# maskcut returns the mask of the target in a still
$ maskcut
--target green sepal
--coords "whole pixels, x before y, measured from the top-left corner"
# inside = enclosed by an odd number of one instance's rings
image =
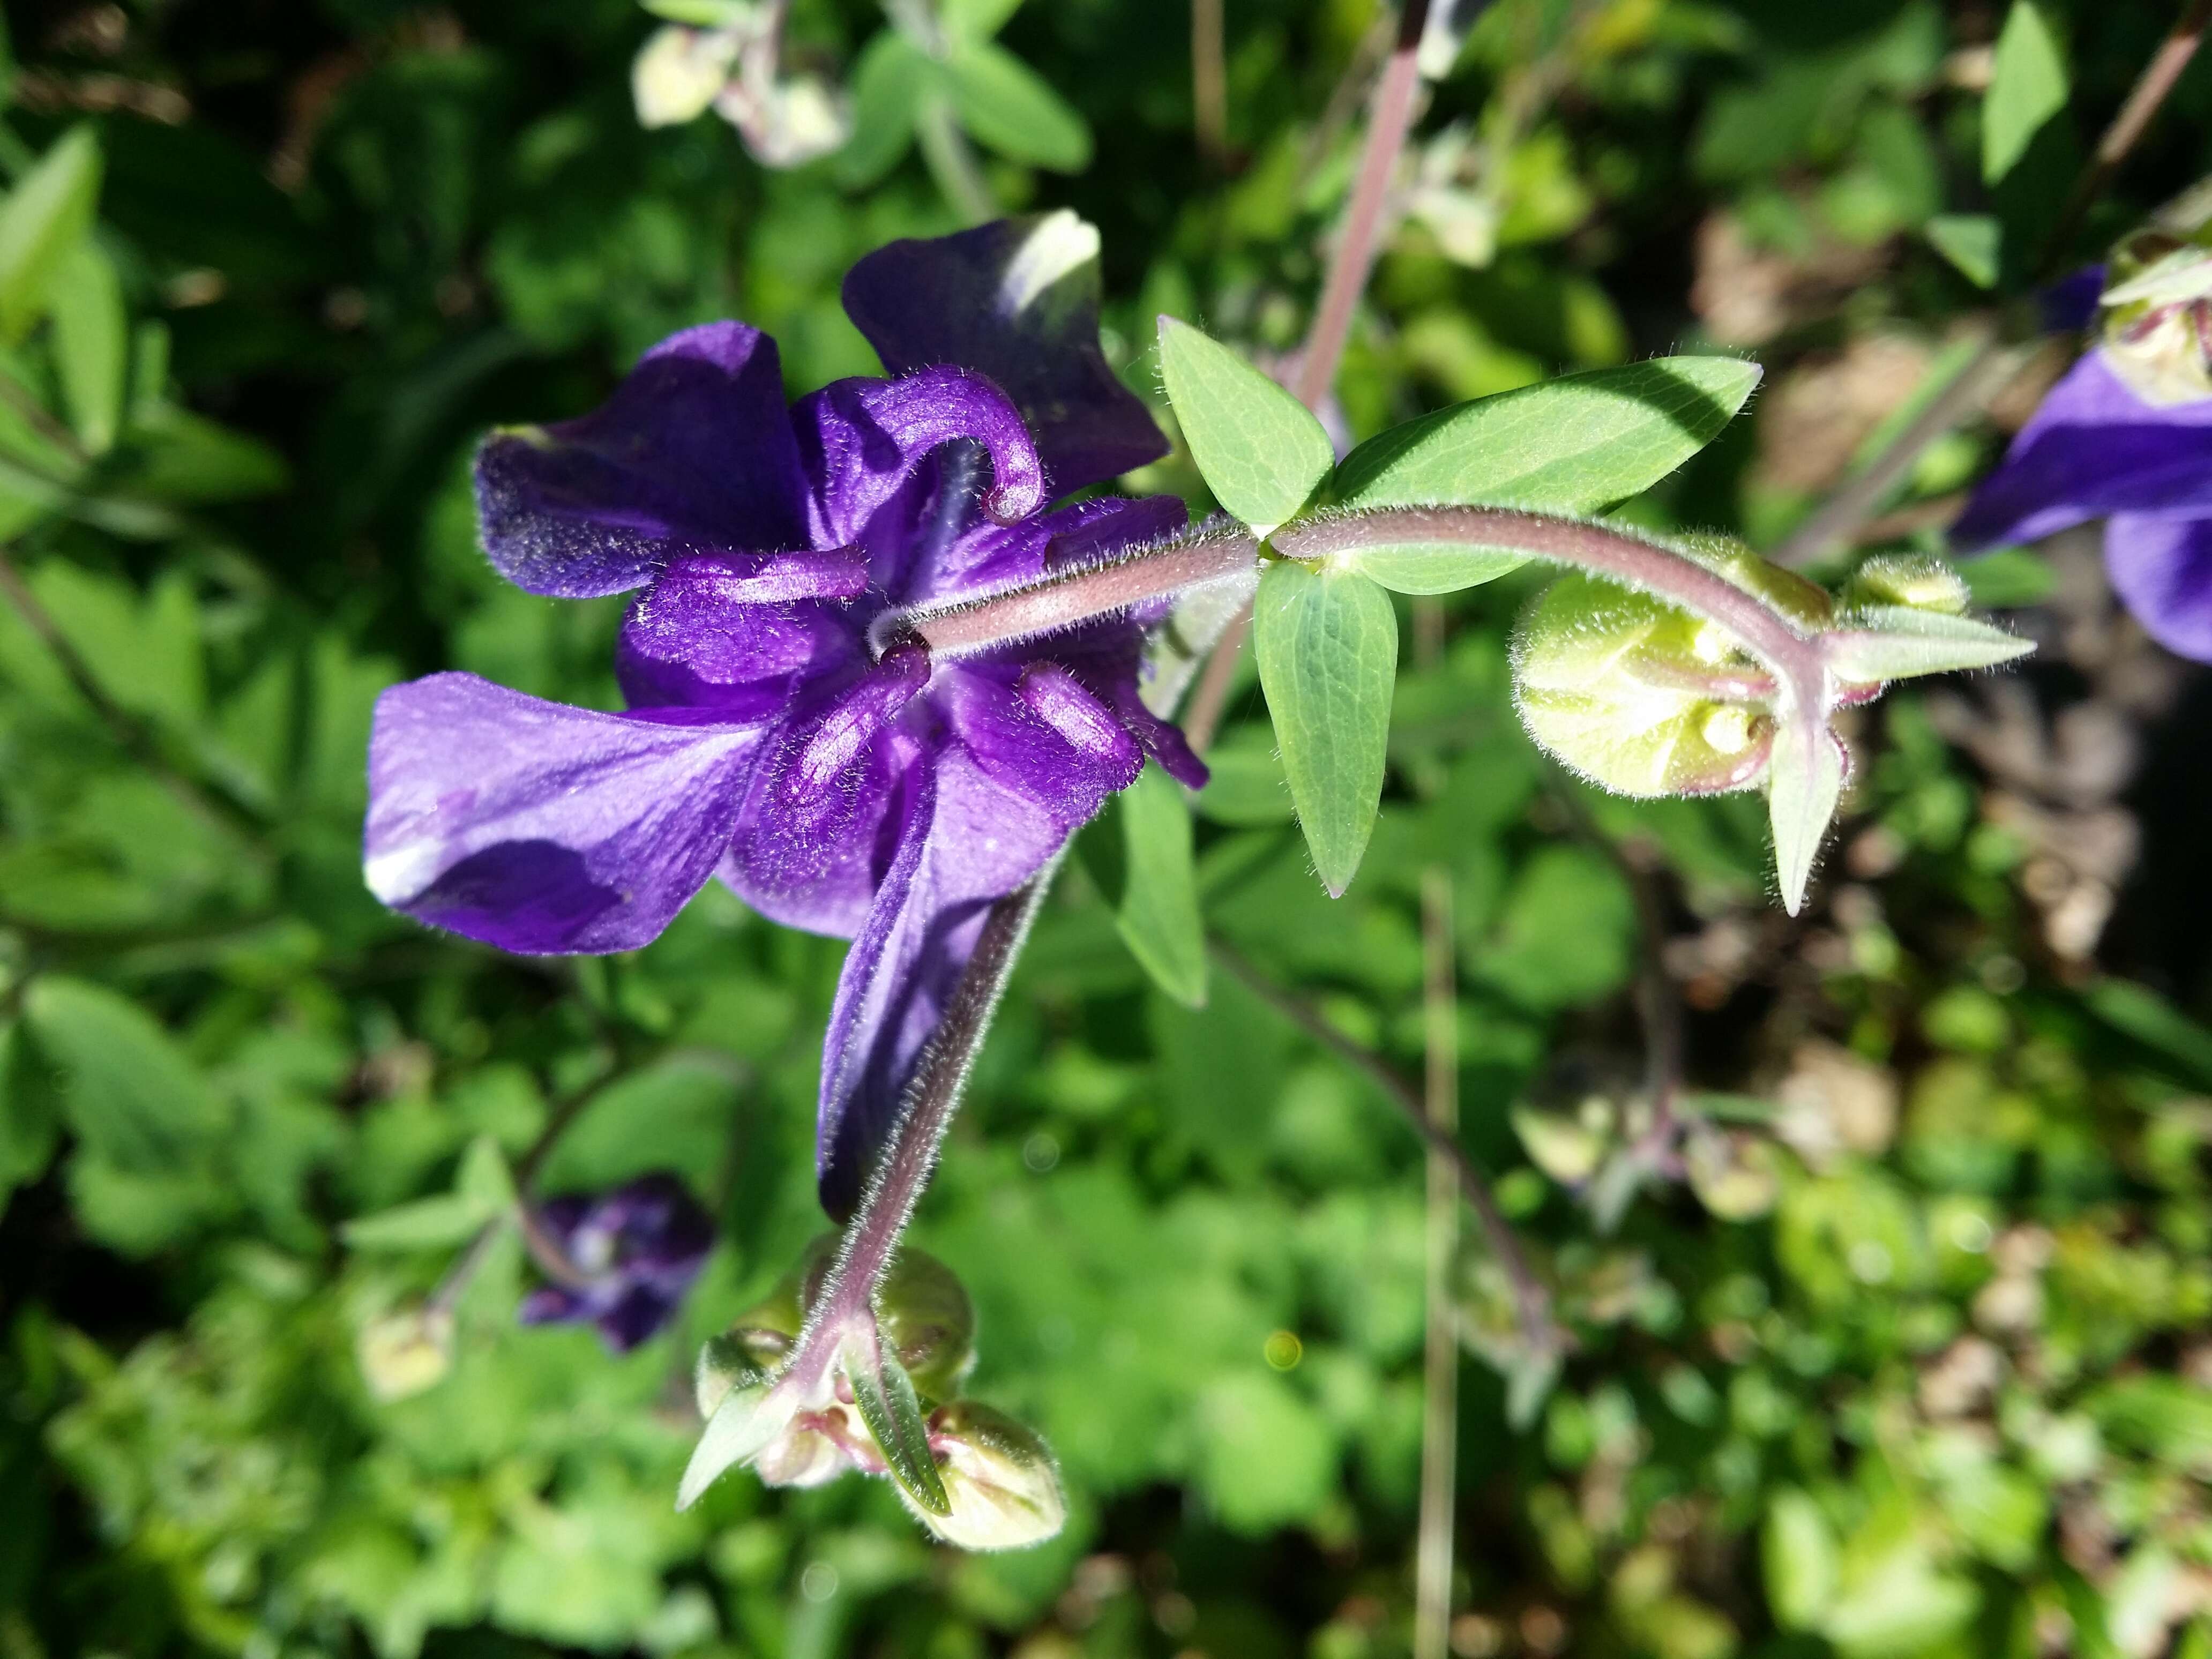
[[[860,1417],[901,1489],[926,1511],[937,1516],[949,1516],[952,1507],[929,1445],[928,1431],[914,1384],[904,1368],[865,1331],[848,1334],[843,1351],[843,1364]]]
[[[799,1410],[799,1397],[789,1389],[757,1384],[731,1389],[708,1419],[679,1482],[676,1508],[687,1510],[715,1480],[729,1469],[757,1458],[790,1424]]]
[[[1844,771],[1844,757],[1834,735],[1798,711],[1781,720],[1774,735],[1768,775],[1769,806],[1781,894],[1786,913],[1795,916],[1802,908],[1812,867],[1839,802]]]
[[[1845,626],[1822,637],[1829,664],[1839,680],[1861,686],[1927,674],[1990,667],[2031,653],[2035,645],[2002,629],[1961,616],[1904,606],[1862,607],[1847,618]]]

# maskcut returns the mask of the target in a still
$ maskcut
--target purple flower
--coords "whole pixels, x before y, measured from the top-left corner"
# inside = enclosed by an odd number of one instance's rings
[[[2212,662],[2212,398],[2154,405],[2129,389],[2098,349],[2090,350],[2055,387],[2012,444],[2002,465],[1980,487],[1950,533],[1958,549],[1970,553],[2002,544],[2032,541],[2091,519],[2106,519],[2106,562],[2114,590],[2147,632],[2176,654]]]
[[[896,626],[901,610],[958,603],[1174,532],[1185,518],[1176,499],[1092,499],[1048,512],[1047,503],[1159,456],[1166,447],[1145,407],[1116,381],[1097,347],[1097,233],[1065,213],[885,247],[858,264],[844,283],[846,308],[895,378],[841,380],[787,407],[774,343],[734,321],[686,331],[651,350],[603,408],[570,422],[495,434],[478,458],[483,542],[495,567],[529,592],[574,598],[642,588],[623,622],[615,665],[629,709],[614,714],[553,705],[454,672],[386,692],[372,737],[365,874],[377,896],[421,920],[521,953],[633,949],[653,939],[711,874],[780,923],[851,938],[823,1054],[817,1158],[823,1200],[834,1215],[849,1211],[993,902],[1020,887],[1152,754],[1188,782],[1205,772],[1138,696],[1144,616],[1124,614],[953,661],[938,660]]]
[[[523,1324],[591,1322],[614,1352],[626,1352],[653,1335],[672,1318],[712,1248],[714,1234],[710,1219],[674,1175],[658,1171],[637,1178],[600,1196],[567,1194],[532,1206],[536,1226],[557,1249],[575,1281],[541,1287],[525,1298],[519,1313]]]

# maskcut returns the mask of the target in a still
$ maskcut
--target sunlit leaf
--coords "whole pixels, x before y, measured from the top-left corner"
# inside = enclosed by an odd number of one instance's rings
[[[1158,322],[1162,374],[1178,421],[1202,475],[1223,507],[1264,537],[1299,512],[1327,475],[1335,458],[1327,434],[1312,414],[1275,382],[1195,328],[1164,315]]]
[[[1991,82],[1983,109],[1982,166],[1984,182],[1992,185],[2006,176],[2022,157],[2039,129],[2066,106],[2069,82],[2065,51],[2048,16],[2033,0],[2014,0],[1996,43]]]

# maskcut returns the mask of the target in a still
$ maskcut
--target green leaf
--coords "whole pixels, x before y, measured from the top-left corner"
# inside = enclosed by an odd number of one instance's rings
[[[82,238],[61,264],[51,297],[55,368],[73,425],[87,452],[103,454],[112,446],[121,422],[131,346],[129,321],[115,266],[94,238]]]
[[[1778,875],[1785,910],[1794,916],[1802,907],[1812,866],[1839,801],[1843,780],[1843,757],[1836,741],[1823,724],[1810,722],[1801,713],[1782,720],[1774,733],[1768,790]]]
[[[1027,64],[996,44],[977,41],[957,49],[945,62],[954,106],[963,125],[977,141],[1012,160],[1064,173],[1079,173],[1090,164],[1093,149],[1091,131],[1080,114]]]
[[[2202,1087],[2212,1087],[2212,1031],[2195,1022],[2148,988],[2124,980],[2105,978],[2089,988],[2082,999],[2093,1013],[2115,1029],[2181,1066],[2185,1074]]]
[[[708,28],[721,27],[743,20],[752,9],[751,0],[641,0],[643,9],[650,14],[672,22]]]
[[[79,125],[63,137],[20,179],[0,207],[0,342],[11,343],[21,338],[45,313],[51,288],[71,251],[83,240],[92,222],[100,185],[102,161],[97,138],[90,125]]]
[[[793,1390],[765,1386],[732,1389],[709,1419],[679,1481],[676,1508],[687,1510],[722,1474],[756,1457],[783,1432],[798,1413],[799,1397]]]
[[[450,1248],[465,1243],[484,1226],[514,1212],[519,1199],[513,1179],[495,1139],[488,1134],[477,1136],[464,1154],[452,1192],[402,1204],[347,1223],[341,1231],[346,1244],[359,1250],[410,1251]]]
[[[1283,764],[1270,732],[1263,726],[1252,726],[1233,732],[1208,750],[1206,758],[1211,778],[1194,801],[1197,813],[1212,822],[1237,827],[1255,827],[1288,823],[1294,815],[1294,807],[1287,790]]]
[[[24,1002],[27,1026],[52,1073],[64,1116],[84,1148],[119,1168],[137,1171],[168,1171],[189,1162],[226,1131],[229,1115],[179,1045],[161,1025],[134,1002],[100,985],[58,976],[41,978],[32,986]]]
[[[1589,513],[1637,494],[1669,473],[1712,440],[1745,403],[1760,377],[1759,365],[1724,357],[1681,356],[1582,373],[1461,404],[1390,429],[1354,449],[1338,468],[1330,491],[1334,502],[1352,507],[1455,503],[1514,506],[1557,512]]]
[[[1851,614],[1850,626],[1822,637],[1831,668],[1846,683],[1864,685],[1925,674],[1990,667],[2030,653],[2035,645],[2001,629],[1963,617],[1907,606],[1865,607]]]
[[[1117,927],[1133,956],[1169,996],[1189,1007],[1203,1006],[1206,994],[1206,957],[1194,862],[1190,810],[1182,787],[1155,763],[1148,763],[1133,786],[1119,798],[1127,875],[1117,914]]]
[[[1839,1571],[1838,1547],[1831,1527],[1812,1497],[1795,1488],[1784,1488],[1771,1499],[1760,1537],[1761,1558],[1768,1602],[1777,1624],[1785,1629],[1814,1630],[1833,1600]]]
[[[1530,562],[1528,555],[1503,548],[1486,548],[1455,543],[1412,544],[1366,547],[1329,562],[1358,572],[1391,591],[1414,595],[1435,595],[1480,585],[1510,574]]]
[[[1303,508],[1334,465],[1334,450],[1320,422],[1289,392],[1203,332],[1169,316],[1159,319],[1159,349],[1166,389],[1186,441],[1209,488],[1222,506],[1263,538]]]
[[[932,1515],[950,1515],[952,1507],[929,1444],[927,1430],[915,1388],[903,1366],[878,1341],[870,1340],[864,1333],[849,1336],[844,1348],[844,1366],[860,1414],[897,1482],[915,1502]]]
[[[2001,270],[2002,225],[1993,215],[1940,215],[1928,220],[1922,230],[1930,245],[1976,286],[1986,289],[1994,287]]]
[[[938,7],[939,21],[948,36],[958,42],[984,42],[996,35],[1022,4],[1024,0],[941,0]]]
[[[877,182],[902,160],[913,143],[916,112],[924,92],[943,82],[943,70],[939,64],[896,30],[885,28],[872,38],[854,68],[851,85],[854,125],[852,136],[834,157],[831,164],[839,184],[858,189]]]
[[[1396,616],[1384,590],[1358,573],[1317,574],[1286,560],[1272,564],[1261,579],[1255,611],[1255,654],[1295,805],[1320,877],[1332,896],[1341,896],[1358,867],[1378,810],[1396,667]]]
[[[29,1045],[20,1024],[0,1025],[0,1208],[5,1208],[6,1195],[15,1186],[40,1176],[52,1156],[61,1128],[54,1094],[36,1077],[27,1051]]]
[[[2012,171],[2042,125],[2066,106],[2069,80],[2064,49],[2045,13],[2032,0],[2014,0],[1996,44],[1991,83],[1983,107],[1982,156],[1984,183],[1993,185]]]

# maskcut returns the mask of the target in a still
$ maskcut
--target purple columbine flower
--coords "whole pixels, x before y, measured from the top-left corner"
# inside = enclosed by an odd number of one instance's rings
[[[2088,351],[2051,392],[2011,445],[2002,465],[1979,488],[1951,532],[1954,544],[1965,552],[2037,539],[2089,520],[2105,519],[2105,562],[2115,592],[2149,635],[2177,654],[2212,662],[2212,398],[2160,405],[2146,401],[2115,374],[2100,347]]]
[[[712,1222],[675,1175],[657,1171],[637,1178],[599,1196],[566,1194],[532,1206],[536,1226],[558,1251],[574,1282],[542,1286],[525,1298],[519,1313],[523,1324],[592,1322],[611,1350],[626,1352],[657,1333],[673,1317],[714,1244]]]
[[[852,939],[823,1054],[817,1160],[825,1206],[848,1213],[993,902],[1017,890],[1152,755],[1188,783],[1205,770],[1138,697],[1144,614],[1125,613],[945,661],[902,630],[902,615],[980,597],[1175,532],[1186,515],[1174,498],[1048,503],[1160,456],[1167,447],[1144,405],[1118,383],[1097,348],[1097,232],[1066,212],[878,250],[848,274],[843,301],[893,378],[842,380],[787,407],[774,342],[736,321],[687,330],[652,349],[602,408],[573,422],[496,433],[480,452],[477,482],[484,545],[495,568],[529,592],[573,599],[636,590],[616,653],[626,714],[568,708],[453,672],[395,687],[380,700],[372,741],[364,872],[378,897],[424,921],[520,953],[612,952],[651,941],[712,874],[773,921]]]

